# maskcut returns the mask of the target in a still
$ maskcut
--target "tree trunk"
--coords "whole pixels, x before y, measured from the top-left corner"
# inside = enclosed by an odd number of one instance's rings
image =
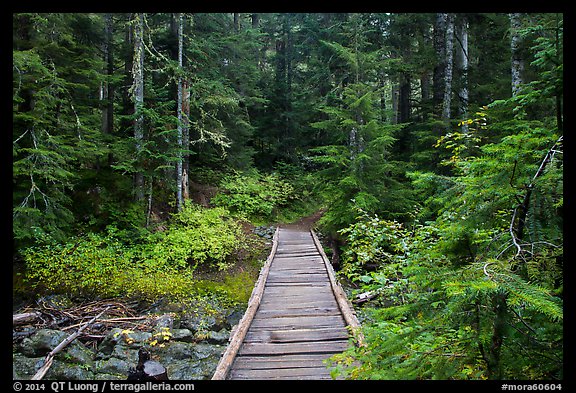
[[[556,111],[557,127],[560,132],[563,132],[563,92],[561,87],[556,90],[555,102],[556,100]],[[555,43],[556,53],[556,61],[558,65],[564,63],[561,56],[563,48],[560,47],[560,43],[562,38],[560,38],[560,28],[559,15],[556,13]]]
[[[442,108],[444,97],[445,88],[446,62],[446,29],[448,14],[444,13],[438,13],[436,17],[434,28],[434,48],[436,55],[436,59],[433,76],[433,112],[436,118],[442,118]]]
[[[391,84],[391,90],[392,112],[392,124],[397,124],[398,122],[398,115],[399,93],[399,89],[397,81],[393,81]]]
[[[138,13],[134,16],[135,23],[134,26],[134,49],[132,73],[133,78],[132,93],[133,95],[134,109],[136,116],[134,123],[134,135],[136,142],[136,154],[139,156],[143,146],[143,138],[144,132],[143,128],[144,122],[143,110],[144,102],[144,43],[143,39],[144,29],[144,14]],[[138,168],[135,174],[135,196],[137,201],[141,201],[144,197],[144,193],[143,189],[144,183],[142,168]]]
[[[234,29],[237,34],[240,30],[240,13],[233,13],[233,19]]]
[[[252,15],[251,13],[251,18],[252,28],[254,29],[258,29],[259,27],[259,14],[257,13],[253,13]]]
[[[114,75],[113,38],[113,21],[111,13],[106,13],[104,17],[105,26],[104,29],[105,38],[104,45],[104,59],[106,63],[106,75],[108,78],[105,87],[103,99],[106,99],[106,103],[102,110],[102,132],[105,134],[112,134],[114,130],[114,86],[110,79]],[[108,154],[108,165],[111,165],[113,161],[113,154],[111,149]]]
[[[183,80],[183,87],[182,112],[183,118],[182,123],[184,156],[183,157],[183,176],[186,175],[183,181],[183,198],[184,200],[189,198],[189,179],[188,175],[190,171],[189,167],[190,161],[189,149],[190,145],[189,121],[190,111],[190,91],[187,80]]]
[[[387,106],[386,105],[386,92],[384,88],[386,84],[386,78],[384,74],[385,73],[379,73],[378,80],[378,87],[380,90],[380,114],[379,118],[382,123],[385,123],[387,119],[386,110]]]
[[[451,119],[451,97],[452,91],[453,57],[454,31],[454,14],[448,14],[447,23],[446,22],[445,55],[446,59],[445,64],[444,93],[443,102],[442,119],[446,122]]]
[[[469,62],[468,47],[468,21],[466,16],[462,16],[459,20],[457,28],[457,32],[456,36],[458,45],[457,48],[457,64],[460,77],[459,90],[458,96],[459,100],[458,111],[458,115],[461,120],[467,120],[468,114],[468,102],[469,98],[468,87],[468,66]],[[461,129],[463,133],[468,133],[468,125],[463,122]]]
[[[294,138],[293,134],[292,118],[291,114],[292,110],[292,93],[293,71],[293,48],[292,27],[291,14],[287,13],[285,17],[285,26],[286,48],[285,52],[286,60],[286,88],[285,107],[286,121],[285,125],[286,129],[286,136],[288,140],[292,140]],[[294,148],[294,143],[290,142],[286,150],[290,156]]]
[[[183,205],[183,183],[182,179],[183,169],[183,129],[182,125],[183,121],[183,79],[181,75],[179,75],[177,85],[177,132],[178,156],[176,166],[177,200],[177,210],[181,212]],[[181,13],[176,14],[177,22],[178,48],[178,68],[179,72],[182,72],[183,62],[183,18]]]
[[[399,99],[398,108],[399,106],[398,122],[401,123],[410,122],[411,106],[410,98],[411,92],[411,78],[410,73],[404,72],[400,74],[399,93]]]
[[[519,32],[521,25],[521,13],[509,13],[511,36],[511,84],[512,96],[515,97],[518,93],[523,82],[522,75],[524,68],[524,62],[520,53],[521,39]]]
[[[430,111],[431,87],[431,71],[426,67],[421,70],[419,79],[420,81],[420,94],[421,98],[420,103],[420,109],[419,111],[420,115],[418,120],[422,122],[427,121],[429,117]],[[419,53],[426,51],[432,44],[431,40],[426,29],[422,29],[417,36],[418,50]]]
[[[497,293],[492,298],[492,309],[494,313],[494,319],[492,327],[492,334],[491,341],[488,352],[486,355],[488,379],[497,380],[501,379],[502,373],[500,361],[500,356],[505,334],[507,309],[507,295],[504,293]]]

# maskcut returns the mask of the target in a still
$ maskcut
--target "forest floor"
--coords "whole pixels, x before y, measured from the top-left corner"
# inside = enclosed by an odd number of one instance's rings
[[[287,228],[303,230],[308,230],[312,229],[316,222],[321,218],[325,211],[325,209],[320,209],[311,215],[301,218],[293,223],[287,224],[283,224],[280,226]]]

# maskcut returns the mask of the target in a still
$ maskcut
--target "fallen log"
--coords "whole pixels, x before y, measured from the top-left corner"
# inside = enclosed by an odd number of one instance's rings
[[[358,304],[360,304],[369,301],[378,296],[378,293],[375,291],[369,291],[356,295],[356,297],[353,301],[353,303]]]
[[[35,312],[31,312],[16,314],[13,315],[13,325],[21,325],[29,323],[34,321],[39,318],[42,314],[37,311],[33,311]]]
[[[92,324],[111,307],[107,307],[107,308],[94,317],[88,322],[81,327],[74,333],[69,336],[55,347],[46,357],[42,366],[30,380],[41,380],[45,375],[51,366],[53,362],[54,357],[68,345],[78,337],[86,328]]]

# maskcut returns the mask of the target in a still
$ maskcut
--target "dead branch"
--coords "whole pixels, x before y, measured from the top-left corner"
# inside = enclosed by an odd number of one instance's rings
[[[55,347],[46,357],[43,365],[36,373],[30,380],[41,380],[45,375],[51,366],[55,355],[57,354],[78,337],[84,330],[98,319],[102,315],[109,309],[107,308],[101,312],[80,328],[76,332],[72,334]]]

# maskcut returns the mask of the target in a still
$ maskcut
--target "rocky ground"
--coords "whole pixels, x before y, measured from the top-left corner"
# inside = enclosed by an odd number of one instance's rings
[[[144,316],[134,317],[138,322],[128,327],[124,321],[123,327],[114,327],[106,329],[103,335],[86,334],[74,341],[56,356],[44,379],[49,380],[79,380],[126,379],[130,369],[137,365],[139,348],[144,347],[151,353],[152,358],[166,367],[169,379],[195,380],[210,379],[227,344],[231,330],[243,316],[244,308],[240,306],[233,308],[219,308],[215,305],[191,311],[182,305],[170,304],[157,306]],[[42,365],[46,355],[75,330],[43,328],[35,330],[27,337],[13,339],[13,379],[30,379]],[[27,336],[25,330],[18,333],[15,337]]]

